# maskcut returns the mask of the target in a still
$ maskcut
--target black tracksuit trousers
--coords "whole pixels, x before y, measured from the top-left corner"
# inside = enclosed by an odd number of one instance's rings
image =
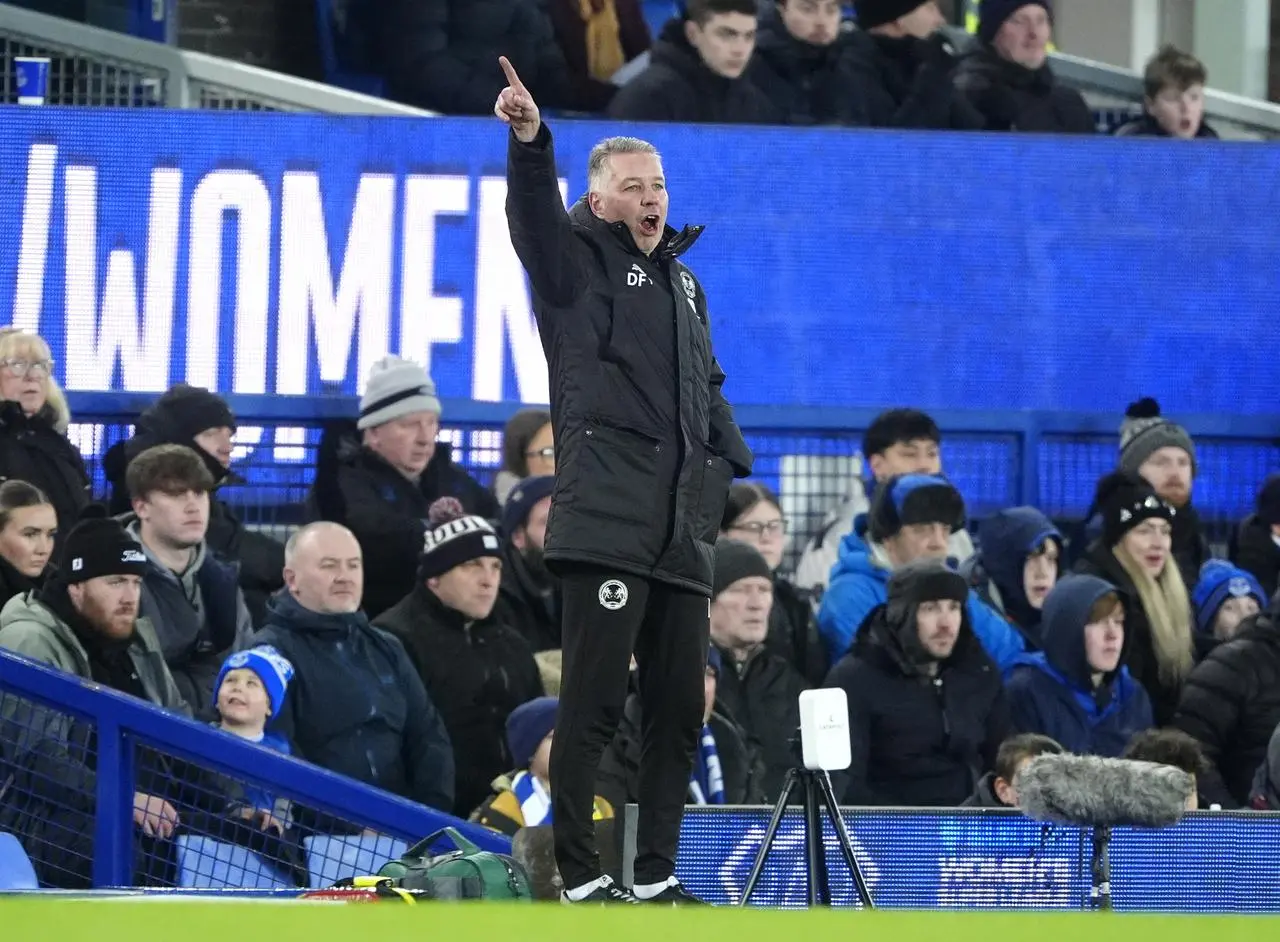
[[[709,637],[709,601],[705,595],[654,580],[593,566],[561,564],[563,679],[550,763],[556,860],[566,889],[588,883],[602,875],[594,832],[593,807],[599,763],[620,722],[628,692],[629,665],[633,651],[638,664],[642,715],[642,747],[635,883],[658,883],[673,875],[680,828],[704,707],[704,679]]]

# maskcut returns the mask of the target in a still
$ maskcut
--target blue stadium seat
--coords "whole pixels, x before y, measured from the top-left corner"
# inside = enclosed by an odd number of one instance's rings
[[[358,30],[352,28],[351,13],[360,4],[369,0],[316,0],[317,28],[325,80],[328,84],[376,97],[384,97],[385,83],[381,77],[367,72],[357,71],[361,63],[351,61],[352,46],[360,43],[355,37]]]
[[[677,0],[642,0],[642,6],[644,17],[649,27],[651,34],[656,38],[664,24],[670,19],[679,14],[679,5]]]
[[[384,864],[403,855],[409,846],[405,843],[385,836],[352,835],[348,836],[318,836],[304,839],[303,843],[307,854],[311,889],[318,889],[332,887],[338,880],[355,876],[375,874]]]
[[[17,837],[12,834],[0,832],[0,890],[31,890],[39,888],[34,868],[29,858]]]
[[[283,876],[260,856],[240,846],[200,836],[184,835],[176,839],[178,886],[184,888],[215,889],[271,889],[293,887],[293,882]]]

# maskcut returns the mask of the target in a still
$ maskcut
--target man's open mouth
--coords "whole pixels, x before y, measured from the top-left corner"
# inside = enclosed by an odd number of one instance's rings
[[[659,230],[660,222],[660,218],[656,213],[642,217],[640,229],[647,235],[655,235]]]

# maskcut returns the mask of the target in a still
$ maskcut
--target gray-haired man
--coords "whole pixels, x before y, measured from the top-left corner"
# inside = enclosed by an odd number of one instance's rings
[[[557,451],[557,478],[547,530],[545,559],[562,581],[563,681],[551,758],[556,855],[569,902],[696,902],[673,877],[680,823],[702,716],[714,544],[730,481],[750,474],[753,457],[720,390],[725,377],[713,355],[704,293],[679,256],[699,237],[701,226],[677,231],[666,225],[668,198],[660,157],[651,144],[632,138],[610,138],[596,145],[588,162],[589,192],[566,213],[560,198],[551,139],[533,99],[505,57],[500,61],[509,83],[496,100],[495,113],[510,126],[507,212],[512,242],[532,284],[534,310],[549,366],[551,408]],[[623,713],[632,651],[638,663],[644,717],[638,843],[633,896],[601,875],[592,819],[597,768]]]

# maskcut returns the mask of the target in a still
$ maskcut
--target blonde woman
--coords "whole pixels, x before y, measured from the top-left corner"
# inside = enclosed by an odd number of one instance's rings
[[[23,480],[41,490],[55,509],[59,530],[69,531],[83,508],[90,502],[90,483],[81,455],[65,436],[71,416],[65,398],[53,375],[53,363],[49,346],[37,335],[10,328],[0,329],[0,481]]]
[[[1172,719],[1184,684],[1194,664],[1193,622],[1188,591],[1172,553],[1172,523],[1178,511],[1157,495],[1149,483],[1134,472],[1115,472],[1099,480],[1093,506],[1102,519],[1103,537],[1091,545],[1076,567],[1076,571],[1099,576],[1123,591],[1128,597],[1124,629],[1130,640],[1126,659],[1131,672],[1149,693],[1157,726],[1164,726]]]

